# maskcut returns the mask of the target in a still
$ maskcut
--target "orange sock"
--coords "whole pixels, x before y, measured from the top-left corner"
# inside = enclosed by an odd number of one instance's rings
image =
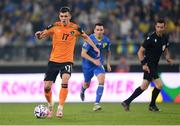
[[[67,97],[68,93],[68,88],[61,88],[59,96],[59,105],[63,106]]]
[[[52,91],[51,90],[48,92],[44,92],[45,97],[48,102],[48,103],[52,103]]]

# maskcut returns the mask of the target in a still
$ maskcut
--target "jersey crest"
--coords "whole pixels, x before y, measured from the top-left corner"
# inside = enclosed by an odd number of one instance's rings
[[[76,32],[72,31],[70,33],[71,36],[74,36],[74,33]]]
[[[106,48],[107,44],[107,42],[103,43],[103,48]]]
[[[154,40],[156,44],[157,40],[157,39]]]

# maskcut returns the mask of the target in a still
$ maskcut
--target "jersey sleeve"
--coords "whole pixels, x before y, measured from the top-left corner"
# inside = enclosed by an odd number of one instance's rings
[[[107,39],[108,44],[107,47],[107,51],[111,51],[110,50],[111,43],[109,39]]]
[[[83,46],[81,47],[83,48],[88,51],[89,51],[91,47],[88,43],[84,42]]]
[[[77,31],[81,34],[83,34],[83,31],[81,27],[78,27]]]
[[[84,33],[84,32],[80,26],[77,26],[77,30],[76,28],[77,32],[77,36],[78,36]]]
[[[46,34],[53,34],[54,32],[54,26],[56,25],[51,24],[53,25],[49,25],[46,29]]]
[[[142,45],[142,47],[146,49],[148,46],[150,41],[150,37],[148,36],[144,41]]]

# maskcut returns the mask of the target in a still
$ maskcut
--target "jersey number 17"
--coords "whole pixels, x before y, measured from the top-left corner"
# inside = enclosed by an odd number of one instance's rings
[[[67,40],[67,39],[69,35],[70,34],[67,34],[63,33],[62,40]]]

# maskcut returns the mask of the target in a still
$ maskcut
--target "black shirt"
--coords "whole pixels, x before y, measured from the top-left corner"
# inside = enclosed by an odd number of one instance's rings
[[[142,45],[145,49],[145,61],[149,64],[147,65],[155,67],[157,66],[162,53],[163,53],[165,49],[169,46],[168,37],[166,34],[164,34],[161,36],[157,36],[156,32],[153,32],[152,34],[147,37],[144,41]]]

